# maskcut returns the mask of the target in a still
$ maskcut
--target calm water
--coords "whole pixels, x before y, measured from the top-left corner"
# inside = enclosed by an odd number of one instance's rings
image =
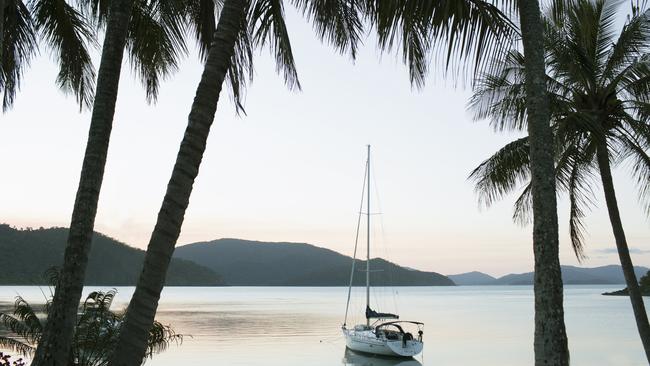
[[[161,322],[172,325],[176,331],[187,335],[182,345],[176,346],[148,361],[148,365],[163,366],[210,363],[222,365],[398,365],[402,366],[435,365],[532,365],[533,301],[532,287],[526,286],[488,287],[411,287],[391,289],[377,288],[371,299],[377,311],[398,311],[402,318],[424,321],[424,354],[408,362],[372,358],[346,353],[340,330],[345,310],[346,288],[284,288],[262,287],[188,288],[179,287],[165,289],[157,317]],[[568,286],[565,290],[565,312],[571,352],[572,365],[646,365],[638,337],[629,301],[626,297],[608,297],[599,295],[604,291],[615,290],[618,286]],[[0,287],[0,307],[9,306],[18,292],[34,304],[44,299],[39,287]],[[351,311],[354,316],[347,324],[361,320],[363,295],[362,289],[354,289]],[[124,308],[134,288],[121,287],[113,309]]]

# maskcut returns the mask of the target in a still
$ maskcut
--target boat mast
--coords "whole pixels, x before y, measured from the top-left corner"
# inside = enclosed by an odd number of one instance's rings
[[[370,289],[370,215],[370,152],[370,145],[367,145],[367,152],[368,155],[367,160],[367,255],[366,278],[366,309],[369,309]],[[368,327],[370,324],[370,319],[366,317]]]

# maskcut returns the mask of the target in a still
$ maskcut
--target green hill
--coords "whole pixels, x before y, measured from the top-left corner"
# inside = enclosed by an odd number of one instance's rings
[[[227,285],[240,286],[347,286],[349,282],[351,258],[330,250],[303,243],[274,243],[250,241],[234,239],[221,239],[208,242],[195,243],[178,247],[173,257],[190,260],[211,269],[220,274]],[[382,259],[371,259],[371,270],[381,270],[370,274],[373,285],[418,286],[454,286],[453,282],[445,276],[434,272],[426,272],[408,269]],[[355,278],[355,285],[365,284],[365,274],[359,273]],[[356,268],[360,270],[365,268],[365,261],[357,261]]]
[[[42,276],[47,269],[53,266],[61,266],[63,261],[63,255],[68,233],[67,228],[31,229],[18,230],[4,224],[0,224],[0,253],[2,253],[2,272],[0,272],[0,285],[23,285],[46,284],[46,279]],[[90,285],[101,285],[116,286],[135,285],[141,270],[144,257],[144,251],[131,247],[99,233],[95,233],[91,250],[85,284]],[[222,284],[221,280],[212,270],[182,259],[173,259],[168,272],[166,284],[173,286],[209,286]]]

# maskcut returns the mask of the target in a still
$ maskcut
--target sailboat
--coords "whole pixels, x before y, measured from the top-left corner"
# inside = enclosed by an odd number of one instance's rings
[[[365,175],[365,182],[364,187],[367,191],[366,207],[367,223],[367,239],[365,275],[366,279],[366,291],[365,324],[358,324],[351,328],[347,328],[347,320],[355,268],[356,254],[356,242],[350,278],[344,322],[342,326],[342,330],[346,343],[346,347],[354,351],[378,355],[402,357],[412,357],[423,351],[423,323],[414,321],[400,321],[397,314],[377,312],[370,307],[370,243],[370,175],[370,144],[368,147]],[[414,326],[418,329],[416,336],[406,330],[406,326]],[[359,229],[357,227],[357,239]]]

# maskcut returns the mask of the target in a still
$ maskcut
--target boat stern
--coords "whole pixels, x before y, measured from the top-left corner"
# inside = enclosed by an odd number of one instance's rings
[[[405,342],[401,341],[390,341],[385,343],[390,349],[393,352],[397,355],[404,357],[412,357],[417,355],[422,352],[423,347],[423,343],[419,341],[415,340],[409,340]]]

